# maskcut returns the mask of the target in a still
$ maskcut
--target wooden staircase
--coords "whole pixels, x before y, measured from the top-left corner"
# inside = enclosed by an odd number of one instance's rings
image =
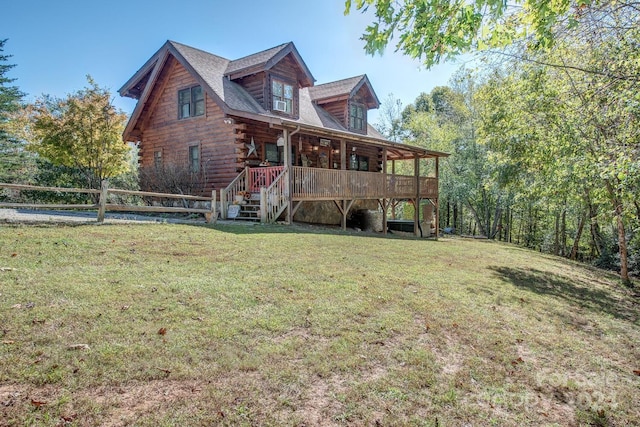
[[[260,193],[252,193],[251,198],[247,200],[245,200],[246,204],[240,204],[240,209],[238,215],[233,219],[238,220],[253,221],[258,222],[261,220],[260,215]]]
[[[270,223],[274,223],[286,209],[289,206],[286,185],[289,175],[288,168],[278,167],[256,168],[252,169],[247,167],[225,188],[220,190],[220,197],[223,219],[232,219]],[[242,200],[240,204],[233,203],[236,197],[249,191],[252,197]],[[227,212],[233,207],[234,213]]]

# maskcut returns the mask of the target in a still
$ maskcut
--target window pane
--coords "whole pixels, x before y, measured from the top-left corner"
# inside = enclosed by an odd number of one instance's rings
[[[190,147],[189,147],[190,169],[191,172],[199,172],[200,164],[199,157],[199,147],[197,146],[192,146]]]
[[[265,159],[271,163],[279,163],[280,159],[279,158],[279,152],[278,148],[276,144],[265,144]]]
[[[179,103],[181,104],[190,103],[191,97],[190,90],[188,89],[184,90],[179,91]]]
[[[204,115],[205,105],[204,100],[199,100],[195,102],[194,115],[197,116]]]
[[[185,118],[190,116],[190,104],[186,103],[188,104],[185,104],[181,105],[181,111],[180,118]]]
[[[282,97],[283,91],[283,89],[282,84],[276,81],[273,81],[272,86],[272,92],[274,96]]]
[[[287,99],[293,99],[293,87],[289,85],[284,85],[284,97]]]
[[[203,100],[204,98],[204,94],[201,86],[197,86],[193,88],[192,89],[192,93],[193,99],[194,101]]]
[[[290,99],[285,99],[286,105],[286,111],[287,113],[291,113],[292,111],[292,100]]]
[[[369,167],[368,166],[368,157],[360,157],[359,166],[359,170],[364,171],[368,171]]]

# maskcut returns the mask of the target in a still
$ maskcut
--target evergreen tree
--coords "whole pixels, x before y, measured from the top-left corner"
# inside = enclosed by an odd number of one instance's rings
[[[24,144],[9,131],[10,116],[21,108],[21,104],[24,93],[20,91],[18,87],[12,84],[16,79],[7,76],[8,72],[16,65],[7,63],[11,55],[3,54],[5,44],[8,40],[0,40],[0,182],[15,182],[19,180],[24,181],[30,174],[30,165],[33,164],[31,156],[24,149]]]

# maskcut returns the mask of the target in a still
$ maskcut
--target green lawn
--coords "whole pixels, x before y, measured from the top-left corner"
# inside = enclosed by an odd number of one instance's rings
[[[347,425],[510,426],[532,425],[640,425],[640,299],[608,273],[509,245],[461,239],[425,240],[381,237],[297,226],[199,226],[154,224],[62,226],[0,226],[0,425],[77,426],[99,425],[116,426],[270,425],[279,426]]]

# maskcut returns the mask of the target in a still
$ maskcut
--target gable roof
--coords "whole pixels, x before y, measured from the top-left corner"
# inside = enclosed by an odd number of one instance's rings
[[[367,106],[370,108],[378,108],[380,103],[366,75],[361,75],[354,77],[314,86],[309,89],[312,100],[320,104],[333,100],[346,99],[353,97],[363,86],[368,90],[367,99]]]
[[[291,54],[301,71],[299,79],[303,87],[310,86],[316,81],[292,42],[288,42],[270,49],[265,50],[230,62],[227,67],[225,75],[234,80],[261,71],[265,71],[270,69],[288,55]]]

